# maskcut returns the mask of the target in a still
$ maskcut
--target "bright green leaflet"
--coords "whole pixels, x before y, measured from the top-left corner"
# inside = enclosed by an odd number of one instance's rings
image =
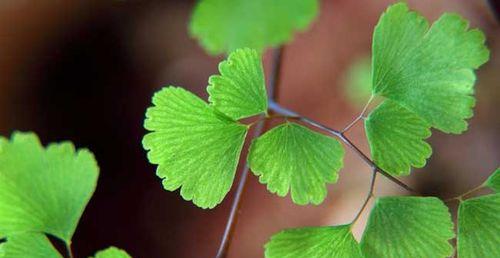
[[[106,249],[98,252],[95,254],[94,258],[131,258],[131,256],[126,252],[125,251],[115,247],[110,247]]]
[[[0,258],[64,258],[52,245],[49,240],[44,234],[38,233],[23,233],[10,236],[5,243],[0,244]]]
[[[32,133],[14,133],[11,140],[0,138],[0,234],[9,237],[16,234],[26,232],[41,232],[51,234],[69,243],[84,209],[95,190],[98,176],[98,167],[93,155],[90,151],[83,149],[76,151],[73,145],[68,142],[57,144],[51,144],[44,149],[36,135]]]
[[[415,167],[423,167],[426,163],[426,159],[430,157],[432,150],[430,145],[423,140],[430,137],[431,133],[429,124],[414,113],[399,105],[395,102],[390,100],[386,100],[374,110],[365,121],[366,132],[373,159],[378,166],[388,172],[394,175],[408,175],[412,166]]]
[[[497,193],[500,192],[500,168],[497,168],[493,174],[488,178],[486,182],[486,186],[487,186]]]
[[[500,257],[500,194],[494,194],[466,200],[460,203],[458,215],[458,256],[461,258],[493,258]]]
[[[214,109],[195,95],[181,88],[171,87],[165,87],[153,96],[153,106],[148,108],[144,125],[147,130],[152,131],[144,136],[143,143],[144,147],[148,152],[149,161],[153,164],[158,164],[157,175],[163,179],[163,185],[166,190],[173,191],[181,187],[181,196],[187,200],[192,200],[194,204],[202,208],[212,208],[222,201],[232,184],[240,154],[247,131],[247,126],[238,123]]]
[[[285,196],[290,189],[293,202],[302,205],[310,203],[319,204],[323,201],[327,193],[326,183],[333,183],[337,181],[339,169],[343,166],[344,151],[340,143],[336,140],[294,123],[287,122],[274,128],[253,141],[250,148],[248,159],[250,167],[255,175],[260,176],[260,182],[267,184],[268,190],[281,196]]]
[[[269,242],[265,246],[265,257],[268,258],[352,258],[363,258],[359,245],[353,236],[350,229],[351,225],[341,225],[333,227],[328,226],[324,227],[309,227],[285,230],[273,236]]]
[[[430,28],[425,18],[414,12],[410,12],[405,3],[398,3],[389,7],[380,19],[375,29],[373,39],[373,92],[393,100],[422,117],[434,127],[446,133],[461,133],[467,129],[467,122],[464,120],[473,116],[472,110],[475,100],[473,96],[475,79],[474,70],[487,61],[490,53],[484,44],[485,38],[482,32],[476,29],[468,30],[468,22],[457,15],[451,14],[444,14]]]
[[[213,107],[235,120],[267,112],[267,96],[264,79],[264,74],[260,55],[257,51],[250,49],[240,49],[230,54],[227,60],[220,63],[219,66],[220,75],[214,75],[209,78],[209,86],[206,88],[210,96],[209,101]]]
[[[346,75],[346,79],[345,92],[346,96],[350,103],[357,107],[363,107],[372,94],[371,89],[372,89],[371,62],[369,57],[365,57],[355,61],[349,68]]]
[[[287,42],[291,40],[294,30],[304,30],[317,15],[319,5],[317,0],[229,0],[199,0],[194,10],[189,28],[192,35],[200,40],[201,45],[211,54],[216,54],[227,53],[239,48],[248,47],[256,49],[260,52],[265,48],[270,46],[274,47]]]
[[[372,210],[363,236],[361,242],[361,247],[365,258],[399,258],[403,257],[422,258],[440,258],[449,257],[454,250],[448,241],[454,237],[453,226],[450,213],[444,203],[437,198],[433,197],[383,197],[377,199],[375,205]]]

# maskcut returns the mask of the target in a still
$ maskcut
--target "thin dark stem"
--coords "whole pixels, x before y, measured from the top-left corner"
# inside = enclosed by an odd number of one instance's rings
[[[290,117],[282,115],[270,115],[266,116],[260,116],[254,121],[247,124],[248,127],[252,127],[265,120],[269,121],[275,119],[284,119],[282,120],[290,119]]]
[[[354,225],[358,220],[363,212],[367,206],[368,203],[373,196],[376,179],[377,171],[376,169],[372,169],[372,173],[370,181],[370,187],[366,197],[360,209],[352,221],[351,225]]]
[[[445,200],[445,202],[447,202],[455,200],[462,201],[463,199],[464,198],[471,194],[476,192],[484,188],[485,186],[484,182],[483,184],[476,187],[472,189],[471,189],[464,193],[452,198]]]
[[[371,103],[374,98],[374,95],[371,95],[371,96],[367,102],[362,110],[362,112],[350,123],[340,132],[344,133],[348,131],[358,122],[363,118],[364,118],[366,111],[367,113],[368,107],[369,107]]]
[[[334,129],[332,129],[319,123],[306,117],[304,117],[293,111],[285,108],[281,106],[277,103],[273,101],[270,101],[269,105],[269,109],[277,113],[288,117],[291,119],[295,119],[308,124],[319,129],[320,129],[333,135],[336,137],[340,137],[341,133],[341,132]]]
[[[362,160],[372,168],[375,169],[381,174],[390,180],[406,190],[414,194],[419,194],[417,191],[407,185],[385,171],[379,167],[371,160],[356,146],[343,134],[340,134],[340,139],[358,155],[358,156],[362,158]]]
[[[69,258],[74,258],[73,252],[72,250],[71,243],[66,243],[65,247],[66,247],[67,254]]]
[[[237,223],[237,217],[239,210],[241,202],[241,198],[244,191],[249,173],[249,167],[246,163],[243,169],[241,175],[236,192],[235,196],[232,203],[230,213],[226,225],[225,229],[218,251],[216,255],[217,258],[222,258],[226,257],[230,244],[236,223]],[[262,133],[266,120],[262,120],[257,123],[253,136],[254,137],[258,137]]]
[[[379,167],[370,159],[356,146],[341,132],[337,130],[328,127],[315,121],[300,115],[295,112],[285,108],[279,105],[278,103],[271,101],[269,104],[269,108],[275,112],[279,114],[285,115],[303,122],[317,128],[322,130],[338,138],[339,139],[352,150],[368,165],[372,168],[376,170],[383,175],[393,182],[397,184],[406,190],[415,194],[418,194],[418,192],[396,178],[389,174],[385,171]]]
[[[478,186],[464,193],[457,197],[460,199],[464,198],[473,193],[478,191],[483,188],[484,188],[484,185],[479,185],[481,186]]]
[[[225,258],[227,255],[233,235],[234,230],[237,223],[241,200],[245,187],[249,173],[249,167],[247,163],[245,163],[231,207],[230,212],[219,248],[215,257],[218,258]],[[269,80],[269,84],[268,95],[269,99],[274,100],[278,94],[278,88],[280,80],[280,74],[282,63],[284,47],[282,47],[273,52],[273,64],[272,73]],[[263,132],[268,120],[259,120],[255,128],[252,139],[260,136]]]

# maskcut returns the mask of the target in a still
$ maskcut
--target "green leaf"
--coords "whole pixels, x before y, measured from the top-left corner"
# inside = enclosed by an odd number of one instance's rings
[[[255,50],[249,49],[239,49],[232,53],[227,60],[220,63],[219,67],[220,75],[214,75],[209,78],[209,85],[207,90],[210,95],[209,100],[214,107],[226,115],[236,120],[267,112],[267,97],[262,64],[260,55]]]
[[[467,129],[467,124],[465,120],[473,116],[472,110],[475,100],[473,96],[475,79],[474,70],[484,63],[489,59],[489,52],[484,44],[485,38],[482,32],[476,29],[468,30],[468,22],[457,15],[451,14],[443,14],[430,28],[426,19],[415,12],[410,12],[405,2],[391,5],[382,16],[374,31],[373,48],[373,92],[393,100],[422,117],[434,127],[446,133],[461,133]]]
[[[309,227],[285,230],[273,236],[269,242],[265,246],[265,257],[268,258],[353,258],[363,258],[359,245],[353,236],[350,229],[351,225],[341,225],[333,227]]]
[[[298,124],[287,122],[274,128],[252,142],[249,153],[248,162],[254,174],[258,176],[261,183],[267,184],[268,190],[281,196],[285,196],[290,188],[292,200],[297,204],[304,205],[309,203],[320,204],[326,196],[327,192],[326,183],[333,183],[337,181],[339,169],[343,166],[344,151],[340,143],[336,140],[313,131]]]
[[[96,253],[94,258],[132,258],[128,253],[123,250],[120,249],[115,247],[110,247],[106,249],[98,252]]]
[[[0,258],[64,258],[53,246],[45,235],[38,233],[22,233],[10,236],[5,243],[0,244]]]
[[[461,258],[493,258],[500,257],[500,194],[494,194],[466,200],[460,203],[458,215],[458,235],[457,239],[458,245],[458,256]]]
[[[153,107],[148,108],[144,125],[147,130],[152,131],[144,136],[143,145],[148,152],[148,159],[153,164],[158,164],[157,175],[163,179],[163,185],[166,190],[173,191],[181,187],[181,196],[186,200],[191,200],[198,206],[204,208],[212,208],[222,201],[232,185],[236,168],[247,131],[247,127],[236,122],[219,112],[215,110],[202,100],[191,93],[181,88],[171,87],[165,87],[153,96]]]
[[[292,33],[296,30],[305,30],[318,13],[318,0],[254,0],[250,1],[246,0],[200,0],[197,4],[193,12],[189,28],[192,35],[200,40],[201,45],[211,54],[227,53],[239,48],[248,47],[256,49],[260,52],[265,48],[271,46],[276,46],[288,42],[292,37]]]
[[[93,155],[90,151],[83,149],[76,151],[73,145],[68,142],[57,144],[50,144],[45,150],[34,133],[14,133],[11,140],[0,138],[0,235],[10,236],[16,234],[26,232],[44,232],[55,236],[69,243],[84,210],[95,189],[98,176],[98,167]]]
[[[433,197],[383,197],[377,199],[375,204],[371,212],[364,234],[361,241],[361,248],[366,258],[399,258],[403,257],[422,258],[440,258],[449,257],[453,252],[453,248],[448,241],[454,237],[453,226],[450,213],[444,203],[437,198]]]
[[[419,168],[425,166],[427,157],[428,159],[432,152],[431,146],[423,140],[430,137],[431,133],[429,124],[414,113],[399,105],[395,102],[390,100],[386,100],[374,110],[365,121],[366,132],[372,155],[375,162],[379,167],[394,175],[409,175],[412,166]]]
[[[497,168],[493,174],[488,178],[486,182],[486,186],[487,186],[497,193],[500,192],[500,168]]]

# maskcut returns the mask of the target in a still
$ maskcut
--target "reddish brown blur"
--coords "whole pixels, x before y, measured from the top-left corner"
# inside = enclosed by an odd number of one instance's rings
[[[177,192],[164,192],[155,174],[155,167],[148,164],[140,143],[144,130],[142,124],[145,110],[154,91],[168,84],[183,86],[206,98],[205,88],[208,76],[216,72],[219,58],[207,56],[194,40],[190,39],[186,29],[193,1],[77,0],[1,0],[0,5],[0,127],[2,135],[10,135],[14,129],[36,131],[45,142],[67,139],[94,151],[101,167],[101,174],[98,189],[83,217],[74,239],[76,257],[87,257],[96,250],[111,245],[125,248],[136,258],[179,257],[212,257],[217,249],[232,197],[232,191],[223,203],[214,210],[202,210],[183,200]],[[322,2],[320,15],[309,31],[300,34],[286,48],[283,75],[279,98],[283,105],[335,128],[342,128],[361,110],[349,104],[343,94],[344,73],[354,61],[370,53],[371,32],[381,13],[391,1],[375,1],[327,0]],[[434,20],[444,11],[457,12],[485,31],[492,59],[478,71],[477,106],[468,132],[460,136],[448,135],[436,132],[431,139],[435,154],[425,168],[416,170],[406,181],[424,192],[446,197],[457,194],[480,183],[499,163],[500,153],[498,107],[500,76],[500,29],[484,1],[457,0],[441,1],[432,0],[409,1],[411,7]],[[251,175],[243,201],[239,222],[229,257],[250,258],[263,257],[263,245],[273,233],[288,227],[335,224],[350,221],[361,203],[368,184],[369,169],[348,151],[340,181],[331,187],[327,200],[320,206],[297,207],[287,198],[274,197]],[[364,151],[368,151],[362,126],[356,126],[349,135]],[[379,178],[377,194],[403,193],[386,180]],[[269,52],[264,61],[269,70]]]

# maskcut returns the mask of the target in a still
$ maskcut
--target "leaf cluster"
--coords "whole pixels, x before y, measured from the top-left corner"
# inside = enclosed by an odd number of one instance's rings
[[[283,6],[280,1],[243,1],[202,0],[195,8],[190,27],[192,33],[211,54],[230,52],[229,57],[218,66],[220,74],[209,77],[208,104],[185,89],[170,86],[162,89],[153,98],[153,105],[146,112],[145,128],[150,131],[142,140],[150,162],[157,165],[157,175],[162,178],[165,189],[171,191],[179,189],[182,197],[203,208],[213,208],[222,201],[231,187],[247,133],[253,125],[274,117],[269,113],[265,82],[260,53],[266,46],[275,46],[289,39],[292,31],[307,26],[316,13],[317,1],[292,1]],[[433,128],[446,133],[460,134],[467,129],[467,119],[473,116],[475,70],[489,59],[489,54],[483,33],[477,29],[470,29],[467,21],[455,14],[444,14],[431,25],[422,15],[409,10],[406,3],[397,3],[387,8],[375,28],[373,38],[371,74],[371,96],[367,108],[375,97],[382,100],[365,118],[365,129],[376,170],[396,176],[409,175],[412,167],[423,167],[433,151],[427,141]],[[377,197],[360,244],[351,233],[352,224],[329,227],[312,227],[286,230],[275,235],[266,246],[265,256],[271,258],[318,257],[405,257],[440,258],[452,255],[454,249],[449,241],[455,237],[451,216],[444,202],[435,197],[389,197]],[[326,184],[335,183],[343,163],[344,149],[338,140],[311,130],[308,125],[295,122],[299,119],[285,115],[282,123],[251,141],[247,161],[252,171],[271,192],[283,197],[289,193],[296,204],[320,204],[327,195]],[[458,220],[458,253],[460,257],[497,257],[500,243],[499,233],[499,195],[495,194],[460,201]],[[485,184],[497,192],[499,188],[498,171]],[[244,124],[251,117],[255,122]]]
[[[441,258],[450,257],[453,253],[453,247],[449,241],[455,237],[454,228],[450,213],[444,202],[435,197],[417,197],[413,196],[397,197],[378,197],[371,212],[361,240],[358,244],[351,232],[352,224],[345,225],[288,229],[274,235],[265,247],[266,258],[294,258],[305,257],[320,258],[341,257],[358,258],[356,257],[375,258],[385,257],[392,258],[406,257],[425,258]],[[464,200],[460,199],[458,218],[457,252],[459,258],[499,257],[500,253],[499,248],[500,193],[494,193]],[[499,169],[482,185],[489,187],[493,190],[499,186],[488,183],[498,176]]]
[[[153,101],[154,106],[149,108],[146,113],[145,128],[151,131],[143,138],[143,144],[148,153],[149,162],[158,164],[157,175],[162,178],[164,188],[171,191],[181,188],[180,192],[182,197],[203,208],[212,208],[221,202],[231,187],[247,132],[255,123],[243,124],[237,120],[257,116],[261,119],[269,118],[267,111],[268,104],[263,69],[260,55],[257,51],[246,48],[231,53],[226,61],[221,62],[219,66],[220,75],[210,76],[207,90],[209,94],[209,104],[182,88],[170,86],[164,88],[155,94]],[[269,191],[284,197],[290,190],[293,201],[298,204],[321,203],[326,195],[326,183],[335,183],[338,177],[337,172],[342,166],[344,151],[338,141],[315,132],[294,122],[285,122],[253,140],[249,150],[248,161],[253,172],[260,177],[260,182],[267,184]]]
[[[394,175],[408,175],[412,167],[422,168],[431,154],[431,146],[424,141],[431,135],[431,127],[446,133],[460,134],[467,129],[466,119],[472,117],[472,108],[476,100],[472,96],[475,79],[474,70],[487,61],[490,53],[484,44],[485,40],[484,34],[478,29],[469,30],[467,21],[454,14],[444,14],[430,26],[427,20],[417,13],[410,11],[405,3],[399,3],[389,7],[381,17],[374,31],[372,55],[372,95],[385,98],[384,102],[373,110],[364,123],[373,159],[379,167]]]

